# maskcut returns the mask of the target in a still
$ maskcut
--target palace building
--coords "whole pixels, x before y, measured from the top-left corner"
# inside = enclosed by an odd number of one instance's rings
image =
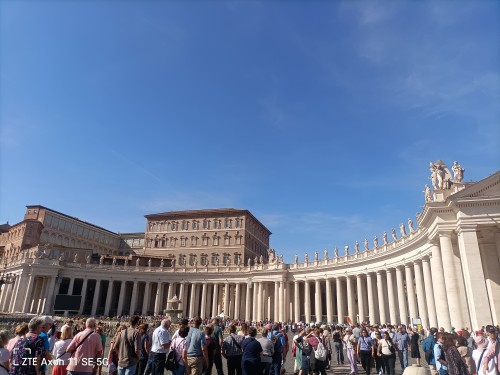
[[[463,328],[477,329],[486,324],[500,324],[500,171],[476,182],[463,183],[463,169],[455,162],[452,168],[454,177],[442,161],[430,164],[432,188],[426,187],[425,204],[415,223],[410,220],[389,234],[354,246],[354,250],[340,257],[337,250],[295,260],[287,265],[269,246],[270,231],[248,211],[231,208],[169,212],[147,215],[145,232],[117,233],[40,205],[27,205],[23,221],[11,226],[6,224],[0,226],[0,252],[4,268],[1,280],[0,312],[95,315],[160,314],[177,309],[172,305],[175,295],[180,302],[178,314],[186,317],[225,315],[235,319],[257,321],[355,322],[421,324],[425,327]]]

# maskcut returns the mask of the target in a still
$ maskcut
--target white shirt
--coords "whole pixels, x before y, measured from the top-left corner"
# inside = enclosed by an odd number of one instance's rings
[[[162,325],[158,326],[153,333],[152,338],[152,344],[151,351],[155,353],[167,353],[169,350],[169,348],[165,349],[163,349],[163,345],[169,343],[170,341],[170,335],[167,329]]]
[[[480,368],[477,368],[479,360],[483,351],[483,349],[474,349],[472,353],[472,360],[473,360],[475,364],[477,369],[476,373],[482,375],[484,370],[484,366],[486,357],[487,350],[485,350],[481,363]],[[495,365],[495,361],[491,359],[488,363],[488,368],[486,374],[489,375],[495,375],[496,373]]]
[[[64,340],[60,340],[56,341],[52,350],[53,359],[56,360],[57,358],[57,365],[62,365],[67,366],[69,363],[69,358],[71,357],[71,353],[65,353],[67,348],[71,342],[73,340],[71,339],[68,339]]]

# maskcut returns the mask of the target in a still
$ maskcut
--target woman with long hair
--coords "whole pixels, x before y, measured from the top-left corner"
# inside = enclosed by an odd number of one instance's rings
[[[395,369],[396,353],[397,347],[393,342],[388,331],[383,332],[383,338],[379,340],[378,345],[377,352],[377,356],[381,357],[384,363],[386,375],[395,375]]]
[[[73,332],[71,327],[66,325],[62,327],[60,340],[56,341],[52,351],[52,355],[55,361],[56,365],[54,365],[52,371],[52,375],[67,375],[67,370],[66,368],[69,363],[69,361],[71,354],[66,352],[67,348],[71,342],[73,337]]]
[[[111,340],[109,353],[108,358],[108,371],[109,375],[117,375],[118,361],[119,360],[117,352],[113,350],[114,348],[114,344],[120,335],[123,330],[127,329],[127,326],[124,324],[120,324],[112,340]]]
[[[445,354],[445,360],[449,375],[470,375],[467,365],[464,362],[456,346],[455,341],[455,335],[450,333],[445,333],[443,337],[444,340],[443,345],[443,350]]]

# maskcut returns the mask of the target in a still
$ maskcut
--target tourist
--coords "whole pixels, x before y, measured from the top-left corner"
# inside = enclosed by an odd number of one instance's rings
[[[417,365],[420,366],[420,359],[419,340],[420,337],[418,332],[417,329],[413,329],[413,331],[410,327],[408,331],[410,338],[410,350],[411,358],[415,359]]]
[[[384,365],[386,375],[395,375],[396,346],[392,340],[388,331],[382,333],[382,338],[379,340],[377,350],[377,356],[382,358]]]
[[[358,373],[357,365],[358,359],[356,353],[357,344],[357,340],[355,336],[350,328],[347,328],[344,336],[343,341],[345,345],[347,357],[350,363],[350,375]]]
[[[375,334],[373,340],[374,356],[376,368],[376,372],[380,375],[385,374],[385,367],[384,362],[381,356],[377,355],[378,346],[382,336],[380,331],[378,330],[374,332]]]
[[[459,353],[460,354],[463,361],[466,365],[469,371],[469,374],[473,374],[476,372],[475,369],[474,363],[472,360],[472,350],[468,347],[468,343],[466,338],[460,335],[456,337],[456,346]]]
[[[66,351],[71,342],[73,337],[73,331],[71,327],[66,325],[62,327],[61,336],[59,340],[55,342],[52,352],[52,355],[56,362],[52,369],[52,375],[67,375],[68,373],[67,368],[71,354]]]
[[[221,348],[223,341],[223,334],[222,330],[220,326],[220,319],[216,316],[212,321],[212,325],[213,331],[211,335],[212,340],[214,344],[215,350],[213,360],[215,366],[217,371],[217,375],[223,375],[223,369],[221,352]],[[211,374],[211,372],[208,373]]]
[[[110,343],[110,346],[108,358],[108,371],[109,375],[117,375],[118,358],[118,354],[117,353],[114,349],[114,343],[123,330],[127,328],[125,324],[119,324],[117,331],[114,336]]]
[[[183,361],[186,363],[187,371],[190,375],[201,375],[204,367],[208,365],[208,355],[206,341],[204,332],[199,329],[203,320],[199,317],[194,318],[192,323],[193,325],[190,329],[187,337],[186,338],[186,346],[183,352]]]
[[[135,373],[136,367],[139,361],[141,349],[141,344],[139,332],[136,329],[140,320],[140,316],[134,315],[129,320],[129,327],[121,332],[114,344],[114,349],[118,355],[118,375],[134,375]]]
[[[405,326],[398,327],[397,332],[392,339],[396,346],[398,350],[398,354],[402,370],[404,371],[405,368],[408,367],[408,349],[410,345],[410,338],[406,330]]]
[[[248,324],[246,323],[241,323],[240,330],[236,333],[239,335],[244,337],[244,338],[248,337]]]
[[[42,316],[42,319],[44,319],[45,325],[44,323],[42,331],[39,336],[43,339],[44,345],[47,353],[50,355],[51,351],[51,345],[49,341],[49,334],[48,334],[52,327],[54,323],[51,317],[47,316]],[[44,375],[46,371],[47,367],[46,363],[42,363],[41,367],[40,365],[41,374]]]
[[[23,323],[18,324],[15,329],[15,337],[9,340],[8,345],[7,343],[6,349],[10,352],[11,352],[15,344],[20,338],[25,336],[28,332],[29,331],[28,326],[28,324],[23,322]]]
[[[321,373],[322,375],[326,375],[326,366],[327,362],[325,345],[320,334],[320,329],[317,325],[313,331],[313,335],[309,336],[307,339],[308,342],[313,351],[310,356],[311,358],[311,366],[314,374],[317,375]],[[317,354],[321,353],[322,349],[324,353],[324,358],[318,358]],[[324,346],[320,349],[320,345]]]
[[[10,353],[8,349],[5,347],[8,345],[9,341],[9,333],[7,330],[4,330],[0,331],[0,375],[4,375],[8,374],[9,368],[9,363]]]
[[[229,326],[229,334],[223,342],[221,350],[222,350],[222,354],[227,361],[228,375],[242,375],[242,370],[241,366],[243,350],[242,349],[241,344],[245,337],[236,334],[236,327],[234,324]],[[266,333],[262,332],[262,339],[267,340],[266,336],[267,332]],[[269,371],[265,374],[268,375]],[[263,346],[261,341],[261,345]]]
[[[204,331],[206,343],[207,351],[207,356],[208,364],[204,368],[202,374],[205,375],[211,375],[214,362],[215,355],[217,350],[216,339],[212,337],[213,331],[213,326],[209,325],[205,327]]]
[[[40,367],[43,358],[50,359],[50,355],[47,351],[43,339],[39,335],[44,330],[45,320],[43,317],[36,317],[31,319],[27,326],[29,330],[25,337],[21,337],[15,344],[12,350],[10,358],[10,366],[9,375],[32,374],[40,375],[41,371]],[[25,363],[25,358],[35,358],[35,360],[27,361],[27,366],[23,366]]]
[[[138,328],[138,333],[140,337],[140,357],[138,362],[138,366],[136,368],[136,375],[144,375],[145,370],[147,366],[148,361],[151,349],[151,340],[148,333],[148,328],[149,328],[148,324],[140,324]]]
[[[343,343],[342,338],[342,334],[341,330],[339,326],[336,326],[332,336],[333,337],[334,345],[336,353],[337,364],[344,364]]]
[[[256,327],[251,326],[253,327],[249,327],[248,332],[249,337],[244,339],[241,344],[243,352],[242,357],[242,375],[259,375],[261,367],[261,356],[263,351],[260,342],[255,339],[257,332]]]
[[[494,361],[490,361],[485,369],[485,357],[487,350],[488,342],[486,338],[481,335],[477,335],[475,338],[476,349],[473,350],[472,356],[475,366],[477,375],[496,375],[496,370],[494,365]]]
[[[171,342],[170,337],[168,330],[171,324],[170,320],[164,319],[158,327],[154,330],[151,341],[152,347],[151,345],[150,359],[152,363],[152,375],[163,375],[166,359],[167,352],[169,351],[170,343]]]
[[[95,332],[96,322],[94,318],[88,318],[85,323],[85,329],[80,332],[73,338],[66,351],[71,354],[72,358],[67,366],[68,374],[73,375],[92,374],[93,370],[93,365],[88,360],[88,358],[93,358],[100,357],[104,353],[100,336]]]
[[[172,375],[184,375],[185,373],[186,365],[183,359],[183,353],[186,348],[186,338],[188,334],[189,330],[189,326],[184,326],[177,331],[177,336],[174,340],[173,338],[170,346],[170,350],[175,352],[176,359],[179,367],[174,371],[172,371]]]
[[[487,325],[485,329],[488,337],[488,342],[489,342],[485,356],[483,374],[486,374],[487,369],[489,368],[491,362],[493,362],[497,372],[500,373],[500,345],[498,341],[498,333],[495,327],[491,325]]]
[[[468,368],[463,361],[461,356],[456,346],[455,339],[455,334],[447,333],[443,335],[444,341],[442,345],[442,348],[445,354],[445,359],[448,372],[449,375],[470,375]]]
[[[373,340],[368,335],[367,329],[362,328],[361,335],[358,341],[357,346],[357,355],[360,360],[362,366],[365,371],[366,375],[369,375],[371,370],[371,361],[374,354],[374,349]]]
[[[292,357],[294,357],[294,375],[298,375],[301,370],[302,364],[302,350],[298,344],[297,345],[297,340],[303,332],[303,328],[297,326],[295,330],[296,330],[297,334],[293,337],[292,348]]]
[[[300,375],[307,375],[312,373],[311,358],[312,354],[312,348],[309,343],[308,340],[309,337],[312,336],[312,329],[308,327],[300,332],[299,337],[295,340],[297,346],[300,350],[302,355],[301,360]]]
[[[172,336],[172,341],[178,337],[180,330],[184,329],[188,329],[186,330],[189,331],[189,320],[185,318],[183,319],[181,319],[178,323],[178,328],[174,333]]]
[[[436,362],[433,349],[436,342],[436,338],[435,336],[437,332],[437,328],[430,328],[428,337],[425,338],[422,343],[422,348],[424,352],[426,362],[427,362],[431,370],[435,370],[436,364]]]
[[[438,332],[436,336],[436,340],[437,340],[434,346],[433,352],[436,363],[436,371],[438,371],[440,375],[448,375],[448,371],[447,364],[445,358],[445,353],[443,349],[444,337],[445,333],[440,331],[441,332]]]
[[[268,338],[270,338],[274,344],[274,352],[272,356],[271,374],[277,375],[281,375],[281,371],[282,361],[284,361],[284,357],[286,350],[286,340],[284,334],[279,332],[281,327],[280,324],[274,324],[272,332],[268,333]]]

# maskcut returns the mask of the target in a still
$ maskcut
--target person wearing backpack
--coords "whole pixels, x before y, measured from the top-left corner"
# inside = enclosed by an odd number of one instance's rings
[[[307,340],[312,349],[311,358],[311,365],[314,375],[323,374],[321,375],[326,375],[327,355],[325,344],[320,334],[320,329],[317,325],[313,331],[313,335],[308,338]]]
[[[437,329],[433,327],[434,328],[430,328],[430,332],[429,336],[424,339],[422,343],[422,348],[424,352],[424,357],[429,366],[431,372],[436,369],[435,368],[436,363],[433,352],[433,349],[436,342],[436,338],[435,336],[437,332]]]
[[[268,336],[273,343],[274,347],[274,353],[272,357],[271,374],[280,375],[281,371],[281,368],[285,352],[285,348],[286,342],[283,334],[279,332],[280,326],[279,324],[275,324],[272,332]]]
[[[26,336],[18,339],[12,350],[10,358],[10,366],[9,375],[41,375],[41,363],[43,358],[49,358],[48,353],[45,347],[44,340],[39,336],[42,331],[45,324],[45,319],[41,317],[34,317],[28,324],[29,331]]]

